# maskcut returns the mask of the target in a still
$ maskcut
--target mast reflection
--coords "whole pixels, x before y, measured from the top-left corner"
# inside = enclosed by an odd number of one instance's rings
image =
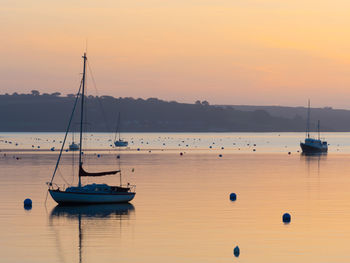
[[[58,205],[52,209],[49,219],[51,228],[56,224],[54,223],[55,219],[64,218],[69,220],[77,220],[78,225],[79,247],[79,263],[83,262],[82,261],[83,243],[84,234],[83,236],[83,227],[82,220],[88,221],[92,220],[97,221],[113,220],[117,222],[119,221],[121,226],[123,220],[128,220],[135,209],[133,205],[129,203],[125,203],[121,204],[108,204],[86,205]],[[59,257],[63,263],[64,261],[63,255],[64,251],[58,251]],[[59,241],[57,239],[57,246],[58,250],[61,250],[61,246]]]

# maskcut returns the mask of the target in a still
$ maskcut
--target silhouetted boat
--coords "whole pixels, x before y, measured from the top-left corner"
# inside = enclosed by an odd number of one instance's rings
[[[128,142],[121,139],[118,140],[114,142],[114,143],[116,147],[124,147],[128,146]]]
[[[128,146],[128,142],[122,139],[121,140],[120,131],[120,111],[118,115],[118,120],[116,132],[116,136],[118,133],[119,137],[117,141],[115,137],[115,141],[114,143],[116,147],[124,147]]]
[[[308,109],[307,126],[305,142],[301,142],[300,145],[303,153],[309,154],[322,153],[326,153],[328,150],[328,145],[326,141],[322,141],[320,138],[320,121],[318,121],[318,139],[311,138],[310,135],[310,101],[309,99],[308,105]]]
[[[128,184],[126,186],[122,186],[120,177],[120,186],[110,186],[106,184],[94,184],[82,185],[81,180],[82,177],[97,177],[119,173],[121,177],[121,170],[118,170],[92,173],[85,171],[83,168],[82,156],[83,136],[84,103],[85,91],[86,62],[87,60],[86,53],[84,53],[83,60],[83,74],[80,86],[76,98],[73,109],[65,135],[55,169],[50,182],[48,183],[50,196],[59,204],[85,204],[108,203],[119,203],[131,201],[135,195],[135,187]],[[78,186],[70,186],[65,189],[52,183],[59,165],[67,135],[69,131],[79,97],[81,99],[80,126],[79,162],[79,169],[78,180],[79,178]]]
[[[69,145],[69,150],[72,151],[78,151],[79,149],[79,145],[73,142]]]

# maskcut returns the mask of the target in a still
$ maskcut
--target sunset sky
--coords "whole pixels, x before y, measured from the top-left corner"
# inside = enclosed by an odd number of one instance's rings
[[[193,102],[198,99],[207,100],[212,104],[239,104],[305,106],[309,97],[313,106],[331,106],[337,108],[350,108],[350,0],[314,1],[296,0],[292,1],[272,0],[179,0],[175,1],[163,0],[136,1],[132,0],[94,0],[28,1],[2,0],[0,10],[1,33],[0,38],[0,93],[29,92],[34,89],[49,93],[57,91],[64,94],[77,92],[82,64],[81,56],[87,43],[88,58],[93,71],[99,95],[144,98],[152,97],[183,102]],[[91,94],[97,95],[90,80],[88,84]]]

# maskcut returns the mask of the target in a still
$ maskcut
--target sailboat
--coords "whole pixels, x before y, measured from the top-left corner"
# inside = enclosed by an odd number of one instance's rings
[[[69,146],[69,151],[78,151],[79,149],[79,145],[77,144],[73,141]]]
[[[87,60],[86,53],[84,53],[83,60],[83,74],[78,93],[77,94],[73,108],[58,159],[50,182],[47,183],[51,197],[59,204],[88,204],[111,203],[119,203],[128,202],[132,200],[136,194],[135,191],[136,186],[128,183],[125,187],[121,183],[121,170],[98,172],[91,173],[84,170],[82,161],[83,133],[84,105],[86,70],[86,62]],[[81,101],[80,124],[80,133],[79,158],[78,185],[65,188],[53,183],[60,161],[64,147],[74,114],[79,97]],[[120,174],[120,186],[110,186],[106,184],[92,184],[82,185],[82,177],[99,177],[108,175]]]
[[[73,134],[72,137],[72,142],[69,146],[69,151],[77,151],[79,150],[79,146],[78,144],[74,142],[74,132],[71,134]]]
[[[302,150],[303,153],[309,154],[322,153],[326,153],[328,150],[328,146],[327,141],[322,141],[320,137],[320,121],[318,121],[318,138],[316,139],[310,137],[310,99],[308,102],[308,110],[307,125],[305,142],[300,142],[300,146]]]
[[[119,136],[118,140],[117,141],[115,137],[114,143],[116,147],[124,147],[128,146],[128,142],[124,140],[121,139],[120,132],[120,113],[119,111],[118,120],[116,132],[116,136],[118,132]]]

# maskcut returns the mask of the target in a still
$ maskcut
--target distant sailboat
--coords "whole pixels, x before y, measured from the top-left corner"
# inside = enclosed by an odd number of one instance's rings
[[[78,151],[79,149],[79,145],[77,144],[73,141],[69,146],[69,150],[72,151]]]
[[[115,137],[116,137],[118,133],[118,136],[119,134],[118,139],[117,141],[116,138],[115,138],[114,143],[116,147],[127,147],[128,145],[128,141],[126,141],[122,139],[121,140],[120,131],[120,111],[118,115],[118,120],[116,132],[116,136]]]
[[[48,184],[51,197],[59,204],[86,204],[109,203],[115,203],[128,202],[132,200],[136,194],[134,190],[135,186],[128,185],[126,186],[122,186],[120,177],[120,186],[110,186],[106,184],[89,184],[83,186],[81,181],[82,177],[98,177],[107,175],[111,175],[119,173],[121,177],[121,170],[118,170],[92,173],[85,171],[83,167],[82,157],[83,137],[84,102],[85,92],[86,63],[87,59],[85,52],[83,58],[84,63],[83,70],[83,75],[78,93],[74,105],[73,109],[66,132],[62,145],[62,147],[51,180]],[[58,168],[64,147],[77,103],[79,98],[81,98],[80,127],[79,161],[78,186],[70,186],[65,189],[53,183],[54,178]]]
[[[72,137],[72,142],[69,146],[69,151],[77,151],[79,150],[79,146],[78,144],[74,142],[74,132],[71,134],[73,134]]]
[[[318,153],[326,153],[328,150],[328,145],[326,141],[322,141],[320,138],[320,121],[318,121],[318,139],[311,138],[310,135],[310,99],[308,102],[308,110],[307,125],[305,142],[301,142],[300,145],[303,153],[309,154]]]

